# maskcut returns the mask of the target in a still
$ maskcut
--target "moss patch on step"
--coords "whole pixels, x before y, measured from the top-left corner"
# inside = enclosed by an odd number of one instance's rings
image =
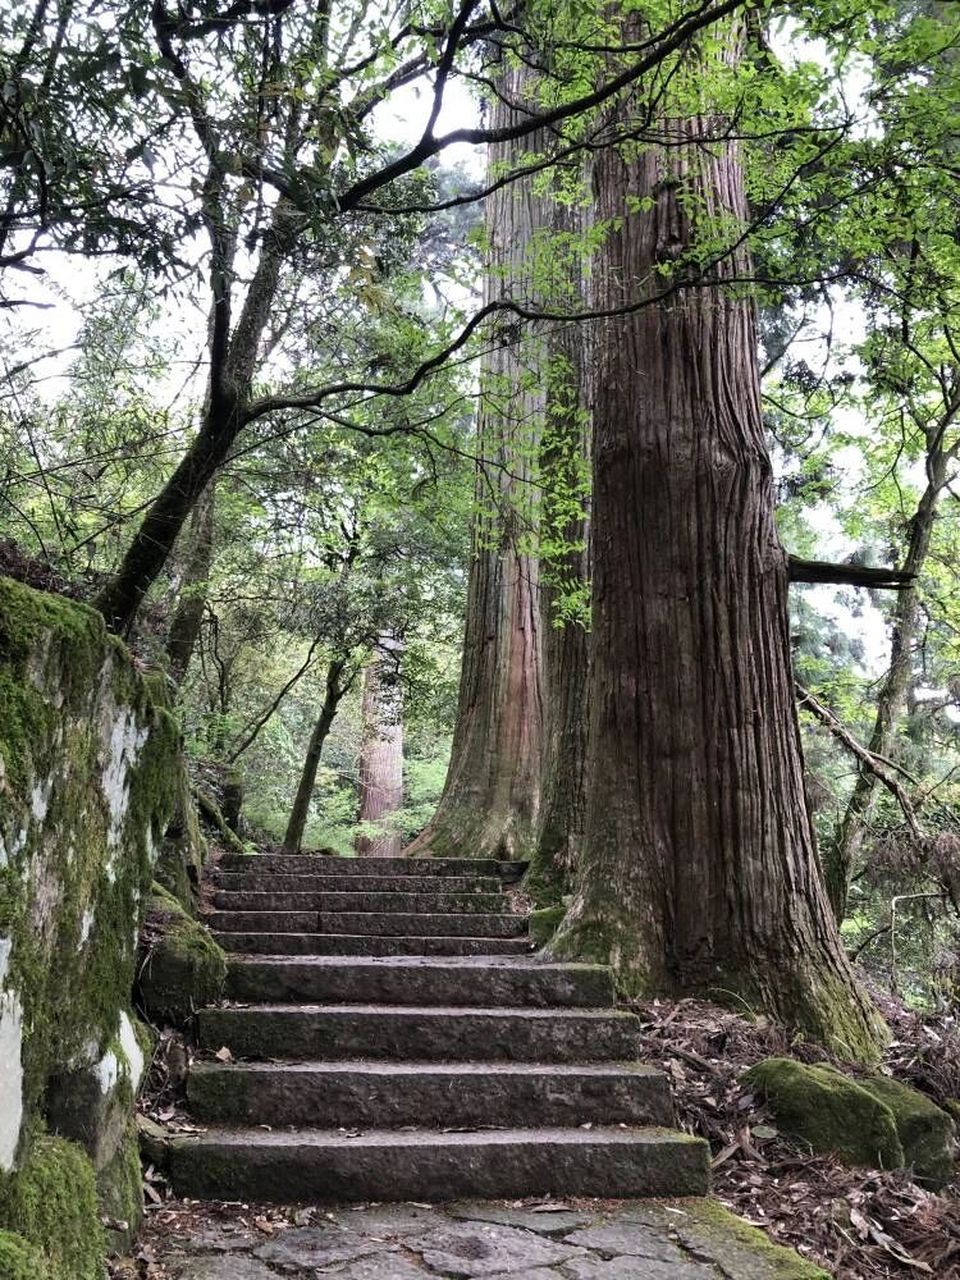
[[[749,1225],[713,1200],[678,1201],[677,1207],[681,1212],[673,1219],[672,1226],[683,1244],[700,1255],[705,1254],[720,1264],[726,1275],[736,1275],[739,1280],[831,1280],[830,1274],[790,1249],[775,1244],[761,1231]]]
[[[550,942],[564,918],[566,909],[562,904],[535,910],[531,913],[529,919],[530,935],[535,945],[539,948]]]

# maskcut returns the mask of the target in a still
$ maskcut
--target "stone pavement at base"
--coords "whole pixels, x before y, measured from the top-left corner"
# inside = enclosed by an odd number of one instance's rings
[[[300,1211],[294,1219],[310,1225],[279,1226],[266,1235],[254,1226],[255,1214],[237,1206],[196,1222],[182,1237],[162,1236],[158,1223],[149,1234],[150,1251],[170,1280],[314,1280],[329,1276],[345,1280],[547,1280],[829,1280],[828,1276],[790,1251],[770,1245],[758,1234],[708,1200],[621,1202],[579,1200],[550,1211],[506,1202],[476,1202],[437,1207],[404,1203],[333,1211]]]

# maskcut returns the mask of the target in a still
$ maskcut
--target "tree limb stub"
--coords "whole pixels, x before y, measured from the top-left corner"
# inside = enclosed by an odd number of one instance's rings
[[[790,582],[851,585],[876,589],[903,590],[910,588],[915,583],[917,575],[910,571],[804,559],[789,554],[789,578]]]

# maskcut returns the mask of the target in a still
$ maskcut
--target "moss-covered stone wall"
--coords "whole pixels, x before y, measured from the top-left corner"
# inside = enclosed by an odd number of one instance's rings
[[[152,694],[122,644],[106,632],[101,616],[90,609],[0,578],[0,1229],[19,1230],[2,1207],[20,1204],[17,1190],[48,1126],[76,1141],[94,1179],[115,1162],[129,1134],[129,1120],[143,1062],[130,1005],[139,925],[169,817],[180,767],[178,725]]]

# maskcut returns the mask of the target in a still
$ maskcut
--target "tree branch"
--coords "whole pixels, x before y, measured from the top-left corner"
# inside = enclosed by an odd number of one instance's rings
[[[918,575],[909,571],[805,559],[789,555],[789,578],[790,582],[852,585],[877,589],[904,590],[913,585]]]
[[[851,734],[833,713],[800,684],[795,682],[795,690],[801,706],[805,706],[855,757],[862,766],[873,775],[893,794],[901,808],[914,839],[921,844],[926,839],[918,821],[914,807],[901,783],[883,768],[876,757]]]

